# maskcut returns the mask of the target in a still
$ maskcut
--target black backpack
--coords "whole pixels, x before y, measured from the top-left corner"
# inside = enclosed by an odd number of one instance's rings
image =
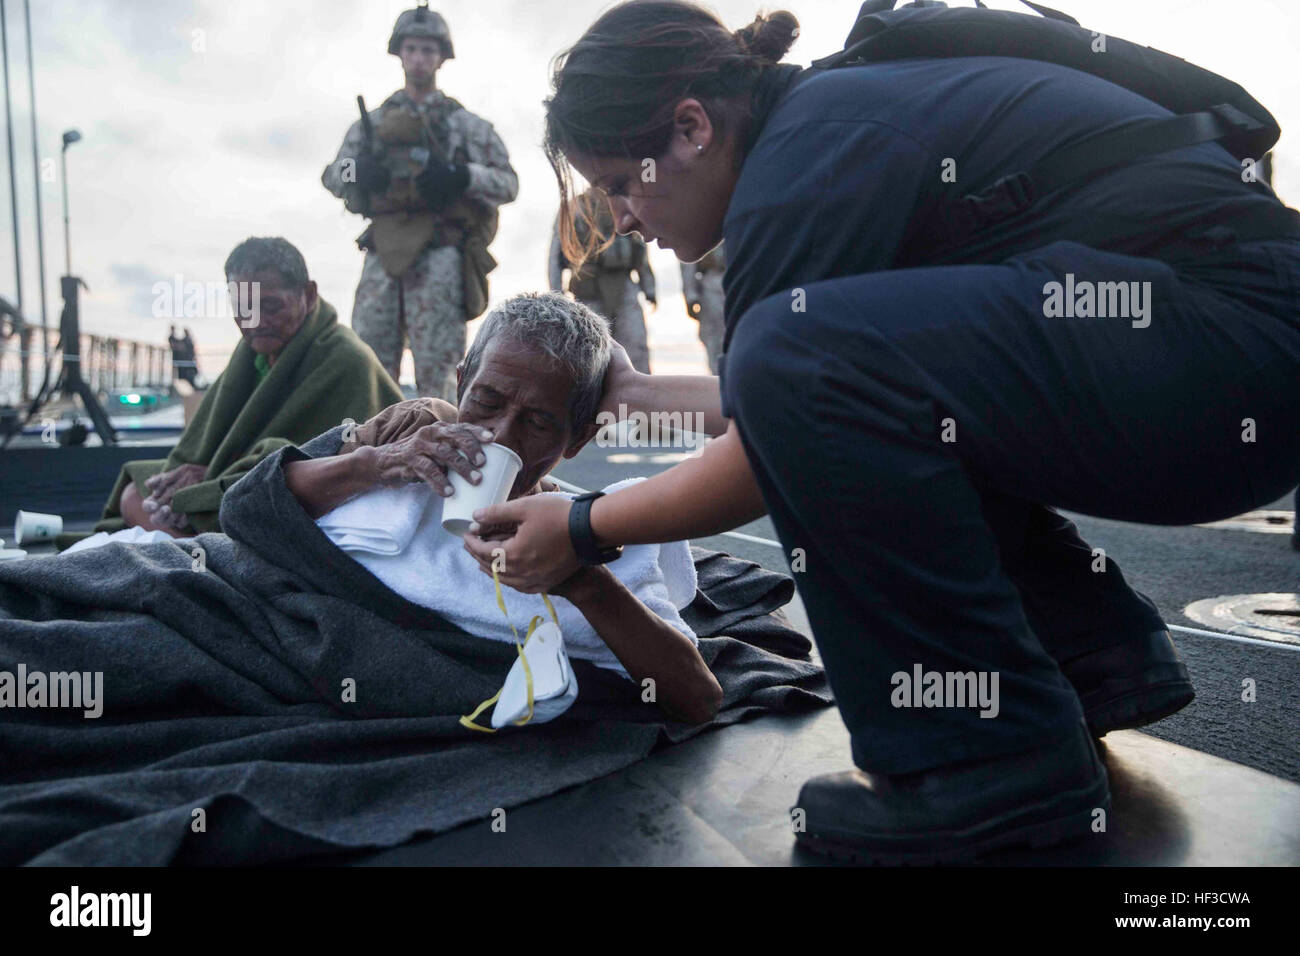
[[[864,0],[842,51],[812,62],[805,74],[866,63],[917,57],[1004,56],[1050,62],[1089,73],[1137,93],[1178,114],[1095,135],[1052,152],[1029,169],[1013,172],[952,204],[941,213],[935,237],[942,245],[958,245],[987,226],[1027,210],[1039,197],[1140,158],[1205,142],[1218,141],[1245,166],[1260,162],[1280,136],[1280,127],[1272,115],[1237,83],[1169,54],[1084,28],[1070,16],[1028,0],[1020,0],[1042,16],[990,9],[977,0],[974,8],[951,8],[936,0],[918,0],[894,10],[897,0]],[[1277,209],[1235,229],[1240,239],[1300,235],[1300,215],[1277,202]],[[1104,52],[1093,49],[1101,42]]]

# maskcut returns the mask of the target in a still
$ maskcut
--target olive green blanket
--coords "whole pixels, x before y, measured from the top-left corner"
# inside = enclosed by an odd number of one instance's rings
[[[227,366],[211,387],[167,460],[138,460],[125,463],[95,530],[112,532],[126,527],[120,513],[120,497],[128,482],[135,482],[142,495],[147,497],[146,479],[186,463],[206,465],[208,479],[174,492],[172,510],[186,515],[196,532],[220,531],[218,513],[224,492],[266,457],[281,447],[301,444],[350,418],[360,424],[404,397],[369,348],[350,329],[338,323],[336,309],[321,298],[260,383],[254,353],[246,340],[240,340]],[[58,544],[64,546],[82,535],[64,535]]]

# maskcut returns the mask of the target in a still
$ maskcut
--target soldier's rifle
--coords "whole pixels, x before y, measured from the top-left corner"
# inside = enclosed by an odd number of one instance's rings
[[[374,133],[372,123],[362,95],[358,94],[356,100],[360,114],[360,119],[363,135],[364,151],[372,160],[375,156],[374,147]],[[368,187],[362,184],[358,175],[358,186],[362,191],[364,198],[362,204],[361,214],[368,218],[370,214],[371,196]]]

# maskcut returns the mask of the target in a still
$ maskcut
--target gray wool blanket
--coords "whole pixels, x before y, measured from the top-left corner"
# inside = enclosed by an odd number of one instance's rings
[[[287,446],[266,459],[227,492],[219,514],[224,533],[149,545],[114,544],[73,554],[0,564],[0,864],[251,864],[402,843],[419,834],[439,832],[621,769],[661,746],[708,729],[671,723],[624,678],[573,660],[581,691],[573,708],[551,723],[484,734],[460,726],[459,718],[498,690],[517,653],[512,645],[473,637],[388,589],[322,534],[285,486],[283,463],[337,452],[341,427],[299,447]],[[794,593],[791,579],[719,553],[693,549],[700,589],[683,616],[701,637],[700,650],[726,693],[715,727],[762,712],[793,712],[830,703],[823,671],[808,659],[810,645],[777,611]],[[103,676],[98,718],[64,706],[73,687],[53,675],[74,673]],[[5,674],[30,705],[46,677],[45,706],[16,706],[4,697]]]

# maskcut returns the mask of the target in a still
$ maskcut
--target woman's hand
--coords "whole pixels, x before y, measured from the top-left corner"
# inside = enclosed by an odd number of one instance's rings
[[[619,418],[619,404],[628,404],[627,396],[633,385],[642,374],[635,369],[623,346],[616,342],[612,342],[610,361],[604,377],[602,397],[598,412],[607,412]]]
[[[476,523],[464,537],[464,547],[479,563],[483,572],[491,576],[494,560],[499,554],[498,576],[501,583],[524,593],[548,591],[566,580],[582,567],[571,545],[568,529],[568,516],[573,503],[570,499],[556,496],[531,495],[519,498],[474,512]],[[514,534],[507,539],[498,538],[499,530],[503,525],[515,525]]]
[[[374,453],[374,469],[378,485],[393,486],[424,481],[440,496],[449,496],[454,493],[447,476],[453,469],[472,484],[479,484],[482,476],[476,468],[487,461],[481,445],[492,442],[493,433],[486,428],[452,422],[437,421],[419,428],[405,438],[376,447]]]

